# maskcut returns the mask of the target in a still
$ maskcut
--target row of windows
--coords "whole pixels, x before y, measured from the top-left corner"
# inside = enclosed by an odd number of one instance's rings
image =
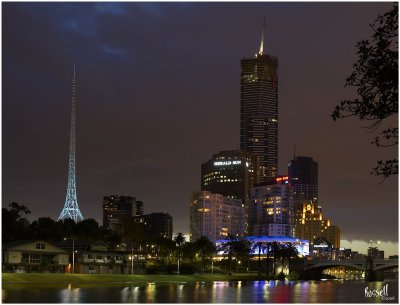
[[[87,254],[86,256],[85,254],[85,258],[89,259],[100,260],[109,260],[109,261],[113,259],[118,260],[116,261],[121,260],[122,260],[122,257],[120,256],[113,257],[109,255],[108,256]]]
[[[22,252],[22,257],[21,261],[24,263],[33,263],[37,264],[41,263],[41,254],[23,253]]]

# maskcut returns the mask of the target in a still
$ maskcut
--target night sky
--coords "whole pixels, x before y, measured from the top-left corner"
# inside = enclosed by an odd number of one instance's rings
[[[345,79],[352,73],[352,65],[356,60],[356,43],[372,34],[369,24],[392,7],[391,3],[107,3],[8,3],[2,2],[2,204],[5,208],[12,200],[32,209],[31,221],[45,215],[57,219],[64,205],[67,181],[72,78],[74,61],[77,66],[77,192],[79,206],[85,218],[94,218],[102,225],[102,198],[106,195],[131,195],[144,202],[146,212],[167,212],[174,217],[174,232],[189,233],[189,205],[191,193],[200,190],[200,165],[219,150],[239,149],[240,99],[240,59],[253,57],[259,48],[263,18],[267,19],[264,52],[279,58],[279,174],[287,174],[287,164],[293,156],[293,145],[297,155],[313,157],[319,164],[319,196],[324,215],[341,228],[343,245],[364,252],[366,244],[359,241],[380,240],[386,255],[398,253],[398,181],[396,176],[380,183],[382,179],[369,174],[378,159],[393,158],[398,148],[377,148],[370,143],[376,136],[363,127],[368,126],[354,118],[335,122],[329,117],[335,106],[343,99],[355,96],[353,88],[345,88]]]

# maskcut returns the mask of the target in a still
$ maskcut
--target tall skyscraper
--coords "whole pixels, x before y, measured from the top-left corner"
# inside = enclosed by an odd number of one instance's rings
[[[296,203],[300,203],[313,201],[318,202],[318,163],[314,161],[312,157],[298,156],[299,157],[294,156],[293,160],[289,161],[288,168],[289,183],[293,186],[294,190],[294,198]]]
[[[264,54],[264,41],[265,21],[261,41],[260,48],[254,59],[241,59],[241,90],[240,149],[246,150],[259,157],[260,163],[260,181],[265,183],[268,178],[273,178],[277,176],[278,154],[278,58]]]
[[[213,155],[212,159],[209,160],[201,165],[201,190],[223,195],[225,197],[237,199],[241,199],[243,204],[248,208],[248,201],[249,191],[251,187],[259,182],[259,168],[258,157],[253,155],[248,152],[237,150],[232,150],[228,151],[222,151]]]
[[[83,216],[79,208],[77,199],[76,190],[76,172],[75,167],[76,163],[75,152],[75,143],[76,145],[75,136],[76,107],[76,82],[75,63],[74,65],[74,69],[72,85],[72,105],[71,116],[70,139],[69,162],[68,183],[66,197],[65,205],[60,214],[58,220],[63,220],[69,218],[73,219],[76,223],[79,220],[83,220]]]

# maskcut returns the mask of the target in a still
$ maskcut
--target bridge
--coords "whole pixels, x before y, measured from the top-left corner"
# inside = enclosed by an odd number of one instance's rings
[[[386,270],[398,267],[398,259],[375,259],[367,258],[365,259],[317,259],[305,260],[304,265],[304,270],[308,277],[312,277],[321,278],[322,270],[333,267],[349,267],[360,270],[365,272],[365,281],[383,281],[384,277],[384,270]]]
[[[313,269],[325,269],[338,266],[351,267],[360,270],[365,271],[369,268],[367,259],[335,259],[337,260],[331,259],[313,259],[311,260],[306,260],[305,262],[304,269],[305,271]],[[372,271],[384,270],[393,268],[398,267],[398,259],[372,259]]]

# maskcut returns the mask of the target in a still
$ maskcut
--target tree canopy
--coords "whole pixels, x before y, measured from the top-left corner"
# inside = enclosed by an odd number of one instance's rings
[[[346,86],[352,86],[357,89],[358,97],[341,101],[335,108],[331,116],[335,121],[339,119],[354,116],[359,118],[359,120],[368,122],[367,128],[372,132],[377,134],[374,141],[371,143],[381,147],[385,147],[398,145],[398,126],[397,122],[398,110],[398,4],[396,3],[391,10],[380,16],[376,20],[371,26],[374,32],[371,38],[366,40],[362,40],[356,44],[358,59],[353,65],[354,71],[346,80]],[[372,174],[386,178],[392,175],[398,175],[398,161],[397,156],[390,160],[379,160],[376,167],[372,169]]]
[[[25,239],[30,238],[31,233],[29,220],[25,217],[32,212],[25,206],[19,204],[15,202],[9,203],[9,209],[5,208],[2,208],[2,238],[3,242],[7,242],[16,240],[21,239]]]

